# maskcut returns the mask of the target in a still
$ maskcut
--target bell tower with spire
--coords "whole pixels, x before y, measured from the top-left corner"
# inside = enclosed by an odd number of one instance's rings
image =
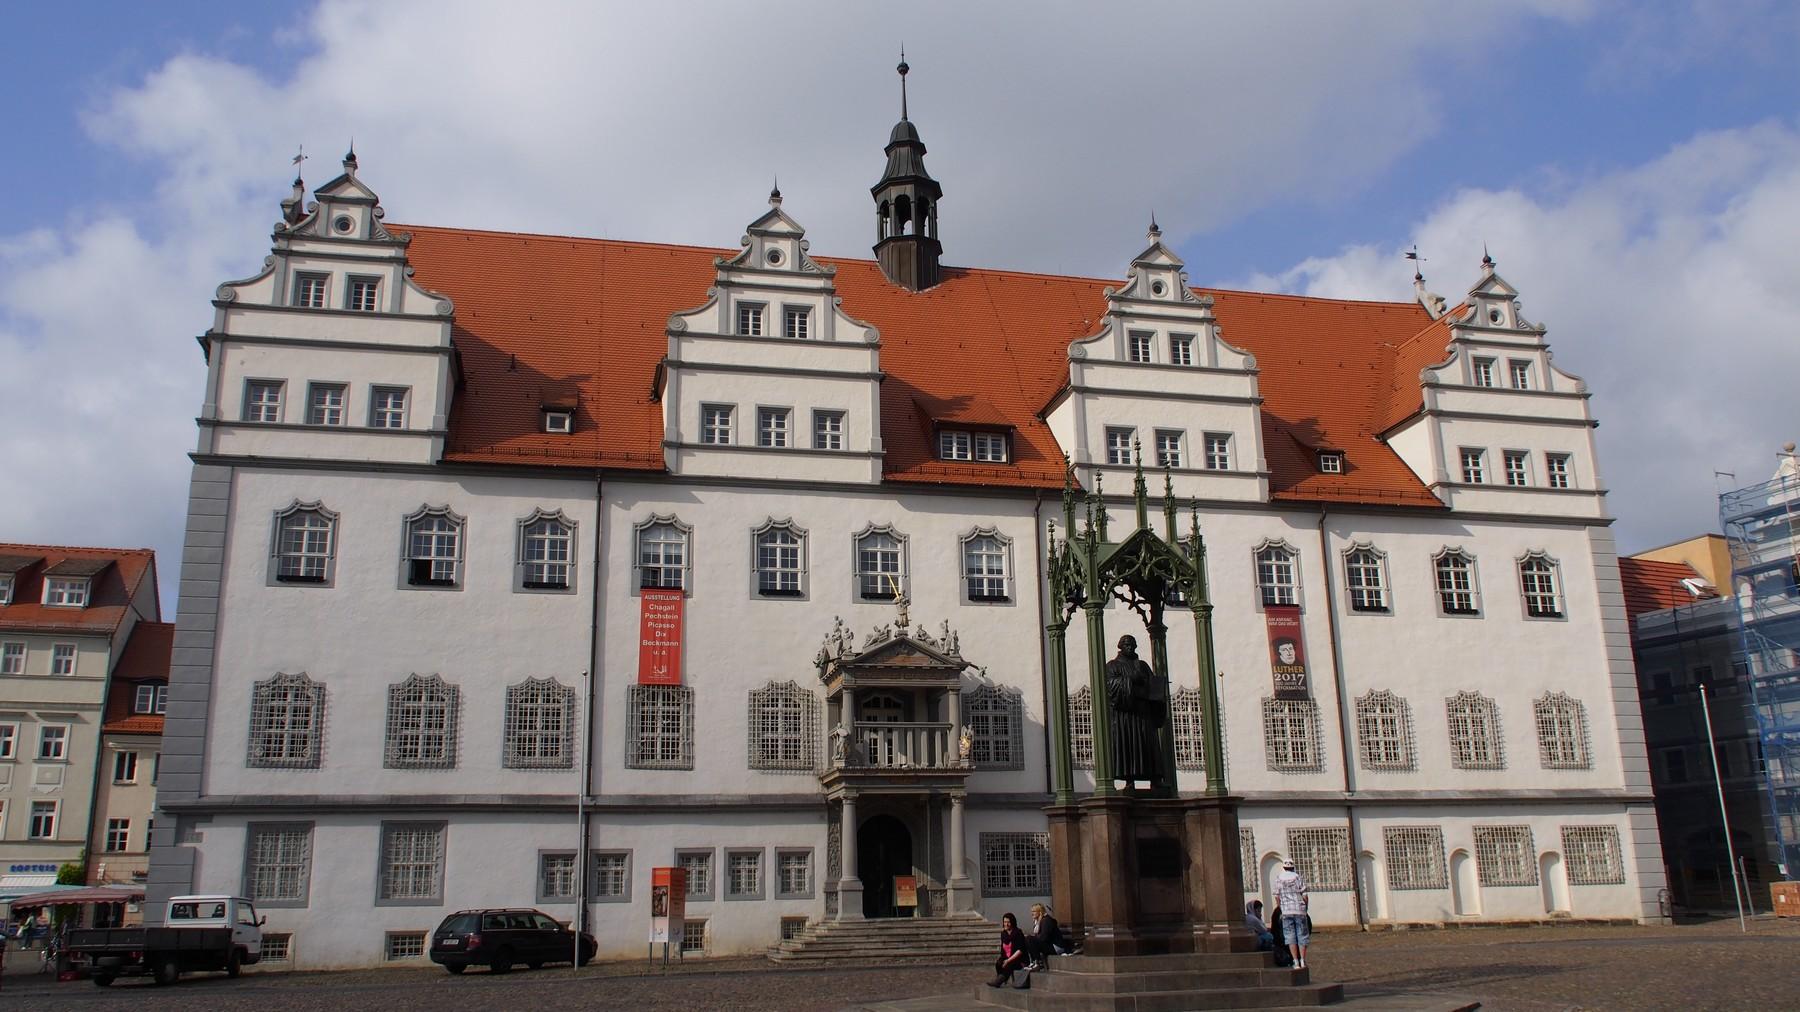
[[[941,247],[938,237],[938,206],[942,190],[924,166],[925,145],[907,115],[906,76],[909,70],[903,54],[897,68],[901,80],[902,117],[894,127],[885,149],[887,164],[883,176],[871,190],[877,209],[877,241],[873,248],[882,271],[890,282],[913,291],[923,291],[939,284]]]

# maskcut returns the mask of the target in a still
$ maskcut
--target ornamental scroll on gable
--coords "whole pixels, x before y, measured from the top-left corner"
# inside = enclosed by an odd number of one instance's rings
[[[903,605],[898,622],[874,626],[860,651],[855,648],[856,634],[845,625],[841,617],[835,619],[833,629],[827,633],[814,659],[821,681],[834,685],[845,677],[881,671],[891,674],[902,674],[908,670],[940,676],[957,675],[973,665],[962,657],[960,650],[960,634],[951,628],[948,620],[942,621],[936,636],[921,623],[907,629],[905,609]]]

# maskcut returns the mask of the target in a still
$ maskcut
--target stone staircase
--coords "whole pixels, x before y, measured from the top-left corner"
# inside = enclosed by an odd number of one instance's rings
[[[1256,952],[1123,957],[1053,956],[1049,971],[1032,973],[1029,990],[993,989],[977,984],[974,997],[987,1004],[1021,1010],[1063,1010],[1069,1012],[1186,1012],[1190,1010],[1252,1009],[1287,1009],[1330,1005],[1343,999],[1342,984],[1313,984],[1308,971],[1274,967],[1272,954]]]
[[[991,961],[998,951],[999,925],[971,912],[944,918],[885,918],[856,921],[825,921],[810,923],[799,935],[770,949],[767,956],[774,962],[801,964],[825,964],[835,962],[965,963],[970,965]]]

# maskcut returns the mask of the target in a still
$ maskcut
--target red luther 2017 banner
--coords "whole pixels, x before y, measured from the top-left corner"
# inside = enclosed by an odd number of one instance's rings
[[[1294,605],[1264,605],[1273,677],[1273,696],[1277,699],[1309,700],[1310,694],[1299,608]]]
[[[681,685],[681,664],[684,594],[681,589],[659,588],[641,590],[640,656],[639,684],[654,685]]]

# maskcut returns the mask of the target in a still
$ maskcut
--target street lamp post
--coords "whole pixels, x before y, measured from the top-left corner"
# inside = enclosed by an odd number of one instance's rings
[[[1741,931],[1747,932],[1743,903],[1743,893],[1735,851],[1731,840],[1729,819],[1718,761],[1717,749],[1710,717],[1709,694],[1706,684],[1700,684],[1699,690],[1711,759],[1715,776],[1715,784],[1721,812],[1722,826],[1732,878],[1734,894]]]

